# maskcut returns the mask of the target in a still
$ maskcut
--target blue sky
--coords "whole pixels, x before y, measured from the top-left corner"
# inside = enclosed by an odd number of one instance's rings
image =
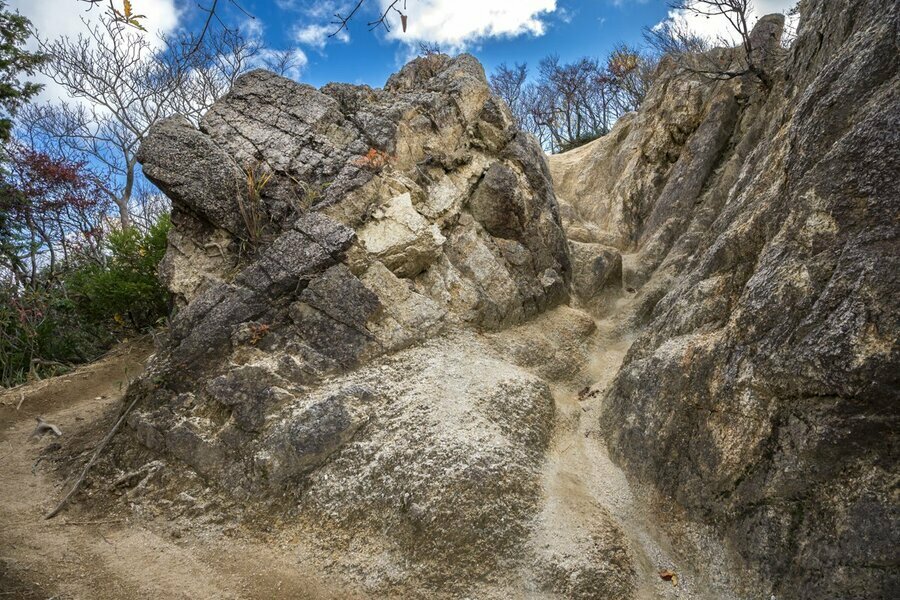
[[[559,54],[564,59],[572,59],[587,55],[604,55],[617,42],[639,43],[641,39],[641,27],[662,21],[668,13],[663,1],[634,2],[603,0],[582,1],[560,0],[553,11],[537,13],[536,17],[543,25],[540,33],[527,29],[518,35],[480,36],[465,41],[454,49],[444,42],[442,48],[468,51],[480,59],[488,72],[502,62],[525,62],[536,65],[539,60],[551,52]],[[369,32],[367,22],[372,20],[379,3],[370,1],[366,12],[351,22],[348,41],[329,38],[321,49],[312,44],[299,44],[308,60],[301,79],[318,87],[332,80],[381,86],[392,72],[396,71],[415,50],[417,42],[404,43],[399,31],[394,32],[400,39],[389,39],[383,30]],[[281,9],[275,2],[256,1],[248,4],[248,10],[262,22],[267,43],[279,49],[296,45],[295,35],[298,29],[308,26],[308,16],[303,13],[301,6],[310,2],[299,2],[300,7]],[[408,34],[416,29],[415,15],[410,15]],[[472,19],[482,18],[475,13]]]
[[[255,17],[252,21],[228,0],[219,0],[222,21],[260,38],[268,49],[292,50],[303,66],[294,76],[317,87],[334,80],[380,86],[415,53],[419,40],[437,41],[446,52],[469,51],[481,60],[489,74],[499,63],[525,62],[535,67],[540,59],[554,52],[566,61],[585,56],[604,56],[617,42],[641,43],[641,30],[672,16],[664,0],[400,0],[399,7],[406,3],[409,20],[407,33],[400,32],[397,15],[392,15],[393,31],[369,31],[367,25],[391,0],[367,0],[347,31],[337,38],[327,38],[335,10],[346,13],[357,0],[238,0],[242,8]],[[100,13],[99,7],[85,13],[86,4],[78,0],[9,0],[10,6],[30,18],[43,37],[72,36],[85,29],[82,19],[95,19]],[[132,0],[135,12],[145,14],[147,29],[170,33],[181,28],[197,30],[205,17],[195,0]],[[797,0],[756,0],[757,14],[785,10]],[[694,21],[695,28],[705,33],[723,32],[721,25],[704,19]],[[59,97],[52,83],[45,91],[45,98]],[[213,0],[199,0],[200,4],[209,5]],[[123,0],[112,0],[119,6]]]

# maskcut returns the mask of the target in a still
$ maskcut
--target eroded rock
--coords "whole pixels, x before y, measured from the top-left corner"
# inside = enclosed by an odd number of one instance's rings
[[[692,517],[715,525],[736,552],[770,584],[776,597],[857,598],[890,595],[898,570],[888,548],[898,536],[892,467],[896,462],[898,338],[900,323],[891,305],[900,292],[896,211],[900,193],[897,13],[888,2],[803,3],[799,38],[787,53],[777,43],[783,21],[778,15],[761,19],[754,34],[756,58],[769,69],[771,89],[752,76],[726,83],[709,84],[673,71],[663,73],[638,114],[621,120],[608,137],[550,161],[561,197],[569,206],[562,214],[579,241],[609,243],[626,252],[624,282],[638,291],[635,323],[643,328],[606,396],[602,421],[613,455],[628,472],[676,500]]]
[[[381,89],[333,84],[319,91],[263,71],[249,72],[202,118],[199,130],[180,118],[156,124],[140,154],[146,175],[170,195],[176,215],[163,272],[179,303],[168,344],[138,387],[149,395],[128,420],[138,440],[152,450],[171,454],[235,499],[255,498],[302,507],[311,536],[342,538],[365,529],[398,556],[409,589],[438,589],[483,576],[514,555],[529,534],[529,520],[540,504],[539,470],[555,421],[549,384],[512,363],[472,331],[517,324],[567,300],[571,274],[567,247],[545,158],[537,143],[517,131],[507,108],[491,94],[480,64],[466,55],[424,57],[409,64]],[[361,571],[383,575],[391,566],[371,564]],[[203,252],[217,248],[215,260]]]
[[[174,227],[162,271],[178,302],[167,345],[130,393],[145,395],[127,422],[141,446],[181,461],[236,501],[271,502],[323,548],[323,563],[356,577],[376,596],[632,598],[659,592],[657,555],[646,551],[647,531],[617,500],[598,506],[604,486],[629,487],[625,478],[585,484],[591,466],[589,448],[605,434],[612,456],[638,481],[655,488],[674,513],[708,524],[752,572],[753,597],[875,597],[888,594],[895,576],[897,382],[897,253],[898,142],[897,19],[888,1],[839,2],[804,3],[801,36],[788,52],[777,44],[783,19],[767,16],[753,35],[755,56],[772,77],[765,84],[752,75],[713,83],[664,63],[640,112],[622,117],[608,136],[547,161],[535,139],[517,130],[507,107],[491,95],[481,66],[471,57],[425,56],[407,65],[380,89],[336,83],[316,90],[263,71],[248,72],[202,119],[199,130],[179,118],[158,123],[140,152],[146,174],[173,199]],[[249,201],[260,210],[261,228],[252,235],[239,207]],[[621,304],[624,333],[611,337],[607,309]],[[611,383],[593,387],[590,378],[608,372]],[[246,173],[265,175],[253,193]],[[590,354],[614,344],[604,361]]]

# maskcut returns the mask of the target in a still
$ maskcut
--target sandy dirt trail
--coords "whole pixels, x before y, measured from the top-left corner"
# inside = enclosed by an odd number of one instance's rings
[[[312,568],[305,568],[302,554],[278,552],[278,546],[235,531],[229,537],[174,533],[168,523],[142,519],[128,514],[98,515],[76,501],[52,521],[43,519],[70,484],[64,485],[38,463],[42,450],[54,443],[52,439],[28,440],[38,415],[60,427],[68,443],[80,444],[88,453],[109,428],[119,408],[127,381],[139,375],[153,348],[146,339],[122,345],[106,357],[63,376],[19,388],[0,396],[0,598],[98,600],[156,598],[351,598],[357,596],[349,590],[328,592]]]
[[[671,514],[662,514],[660,509],[666,510],[673,504],[659,498],[655,492],[627,479],[623,470],[611,460],[601,433],[602,404],[606,391],[618,372],[631,345],[637,335],[629,326],[635,305],[635,296],[629,294],[614,301],[613,307],[603,318],[595,320],[597,331],[586,376],[593,383],[586,389],[575,391],[559,385],[554,390],[559,424],[543,471],[543,484],[546,496],[560,505],[544,527],[562,531],[576,532],[587,524],[610,518],[626,536],[635,568],[635,597],[639,600],[659,600],[673,598],[692,600],[732,600],[754,596],[741,589],[739,570],[713,532]],[[675,573],[675,581],[661,577],[660,572]]]
[[[43,519],[71,484],[53,472],[55,442],[51,439],[28,440],[38,415],[62,428],[66,453],[79,455],[79,460],[63,469],[72,478],[116,419],[128,381],[138,376],[153,350],[147,339],[124,344],[101,360],[64,375],[0,394],[0,598],[100,600],[154,598],[252,599],[257,598],[365,598],[359,590],[340,588],[318,566],[316,551],[297,542],[301,533],[286,527],[269,532],[251,530],[242,525],[185,528],[162,517],[141,512],[122,497],[107,514],[91,505],[92,481],[89,476],[85,491],[54,520]],[[625,326],[631,299],[622,298],[608,317],[598,321],[592,362],[582,379],[594,382],[588,392],[560,387],[554,389],[558,424],[542,477],[547,501],[538,526],[543,541],[558,545],[564,553],[578,553],[574,541],[599,519],[610,519],[625,533],[636,570],[638,600],[678,598],[704,600],[734,598],[723,574],[731,572],[713,543],[696,544],[694,561],[678,560],[686,551],[674,551],[668,535],[655,525],[659,517],[609,457],[599,431],[603,392],[616,374],[634,336]],[[671,569],[680,578],[677,587],[659,577],[660,569]],[[703,536],[695,530],[684,529],[687,536]]]

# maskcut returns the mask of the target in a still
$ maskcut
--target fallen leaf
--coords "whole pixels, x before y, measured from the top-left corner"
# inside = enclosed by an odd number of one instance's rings
[[[678,577],[676,573],[668,569],[663,570],[659,571],[660,578],[666,581],[671,581],[673,586],[678,586]]]

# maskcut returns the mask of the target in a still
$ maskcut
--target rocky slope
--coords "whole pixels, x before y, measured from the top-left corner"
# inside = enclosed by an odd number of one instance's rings
[[[569,258],[545,157],[534,139],[515,130],[508,109],[490,94],[482,68],[473,57],[430,56],[411,62],[381,89],[333,84],[319,91],[260,70],[248,74],[204,116],[199,131],[178,117],[157,123],[139,152],[145,174],[172,198],[174,228],[162,270],[180,306],[166,348],[133,393],[148,396],[128,420],[141,444],[179,459],[238,499],[282,499],[330,545],[351,544],[354,538],[371,537],[367,555],[383,554],[385,565],[355,564],[355,571],[369,573],[376,591],[450,589],[499,571],[498,581],[509,572],[496,566],[521,550],[540,499],[539,475],[554,423],[554,403],[548,381],[518,366],[479,332],[505,329],[567,301],[571,275]],[[563,315],[557,337],[594,328],[590,318]],[[558,351],[551,341],[535,363]],[[627,567],[620,586],[630,586]],[[572,363],[559,368],[571,377]]]
[[[767,91],[747,80],[711,85],[665,73],[640,113],[624,118],[608,137],[550,162],[570,231],[582,242],[605,243],[630,254],[624,273],[625,284],[640,288],[639,336],[607,395],[602,421],[612,454],[628,472],[660,489],[696,518],[714,524],[742,557],[775,583],[780,597],[886,598],[898,580],[897,446],[898,388],[898,211],[900,195],[900,84],[896,3],[883,1],[804,3],[800,37],[777,63],[773,88]]]
[[[765,18],[754,33],[774,80],[769,90],[750,78],[713,83],[665,64],[646,104],[599,141],[548,161],[532,138],[516,130],[507,108],[491,95],[481,67],[471,56],[419,58],[391,78],[383,89],[333,84],[317,90],[260,70],[248,74],[194,126],[179,117],[157,123],[139,152],[145,173],[172,198],[174,227],[162,271],[179,307],[164,348],[128,394],[141,400],[127,422],[141,447],[191,468],[236,506],[264,506],[322,548],[322,567],[378,596],[605,598],[873,597],[895,583],[897,319],[890,300],[897,297],[898,99],[897,18],[888,0],[804,4],[800,36],[789,52],[779,49],[780,17]],[[116,460],[135,460],[134,445],[123,444]],[[656,574],[677,567],[678,588]]]

